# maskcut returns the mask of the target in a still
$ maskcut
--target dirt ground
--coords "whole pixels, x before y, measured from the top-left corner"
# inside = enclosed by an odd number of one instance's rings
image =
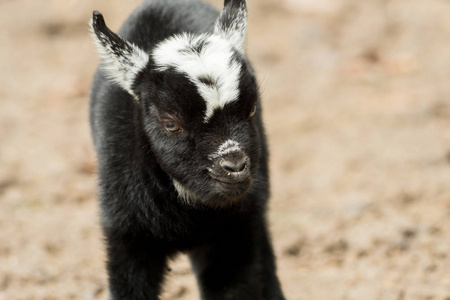
[[[278,271],[287,299],[292,300],[392,300],[450,300],[450,0],[249,0],[248,53],[256,68],[263,93],[264,117],[270,141],[272,189],[270,223],[278,264]],[[96,164],[88,124],[88,99],[91,78],[98,62],[98,56],[89,36],[87,23],[94,8],[101,11],[115,31],[140,1],[2,0],[0,6],[0,300],[107,299],[103,244],[100,232],[96,194]],[[174,260],[165,288],[164,299],[199,299],[196,284],[185,257]],[[220,8],[221,0],[213,3]]]

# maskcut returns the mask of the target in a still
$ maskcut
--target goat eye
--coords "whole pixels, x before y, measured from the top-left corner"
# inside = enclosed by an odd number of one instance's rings
[[[172,120],[163,120],[162,123],[164,128],[167,132],[174,133],[181,133],[182,131],[182,129],[176,121]]]
[[[257,105],[256,107],[256,103],[252,108],[252,109],[249,115],[249,118],[253,117],[256,111]]]

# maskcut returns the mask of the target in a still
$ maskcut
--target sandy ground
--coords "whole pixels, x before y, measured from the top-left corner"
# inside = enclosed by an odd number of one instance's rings
[[[278,264],[278,272],[287,298],[291,300],[376,300],[450,300],[450,68],[450,2],[442,0],[249,0],[250,17],[248,51],[257,71],[263,92],[265,120],[270,141],[272,185],[270,223]],[[0,300],[106,299],[106,277],[96,198],[96,164],[88,126],[88,97],[90,82],[99,59],[88,34],[87,23],[93,8],[103,12],[111,28],[116,29],[140,1],[2,0],[0,6]],[[165,287],[164,299],[198,299],[198,291],[187,260],[182,257],[174,262]]]

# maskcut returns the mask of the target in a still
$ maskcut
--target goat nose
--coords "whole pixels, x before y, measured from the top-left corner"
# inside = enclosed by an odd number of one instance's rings
[[[219,163],[222,168],[227,172],[232,173],[239,173],[245,170],[247,166],[247,157],[230,157],[226,158],[222,158]]]

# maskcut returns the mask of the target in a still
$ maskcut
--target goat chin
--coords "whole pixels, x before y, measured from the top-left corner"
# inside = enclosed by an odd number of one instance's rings
[[[212,184],[208,194],[197,194],[193,192],[176,180],[173,180],[174,187],[178,194],[180,199],[181,199],[186,203],[193,206],[199,205],[203,206],[220,207],[228,207],[240,204],[247,194],[251,185],[251,181],[232,183],[223,182],[218,180],[213,180]]]

